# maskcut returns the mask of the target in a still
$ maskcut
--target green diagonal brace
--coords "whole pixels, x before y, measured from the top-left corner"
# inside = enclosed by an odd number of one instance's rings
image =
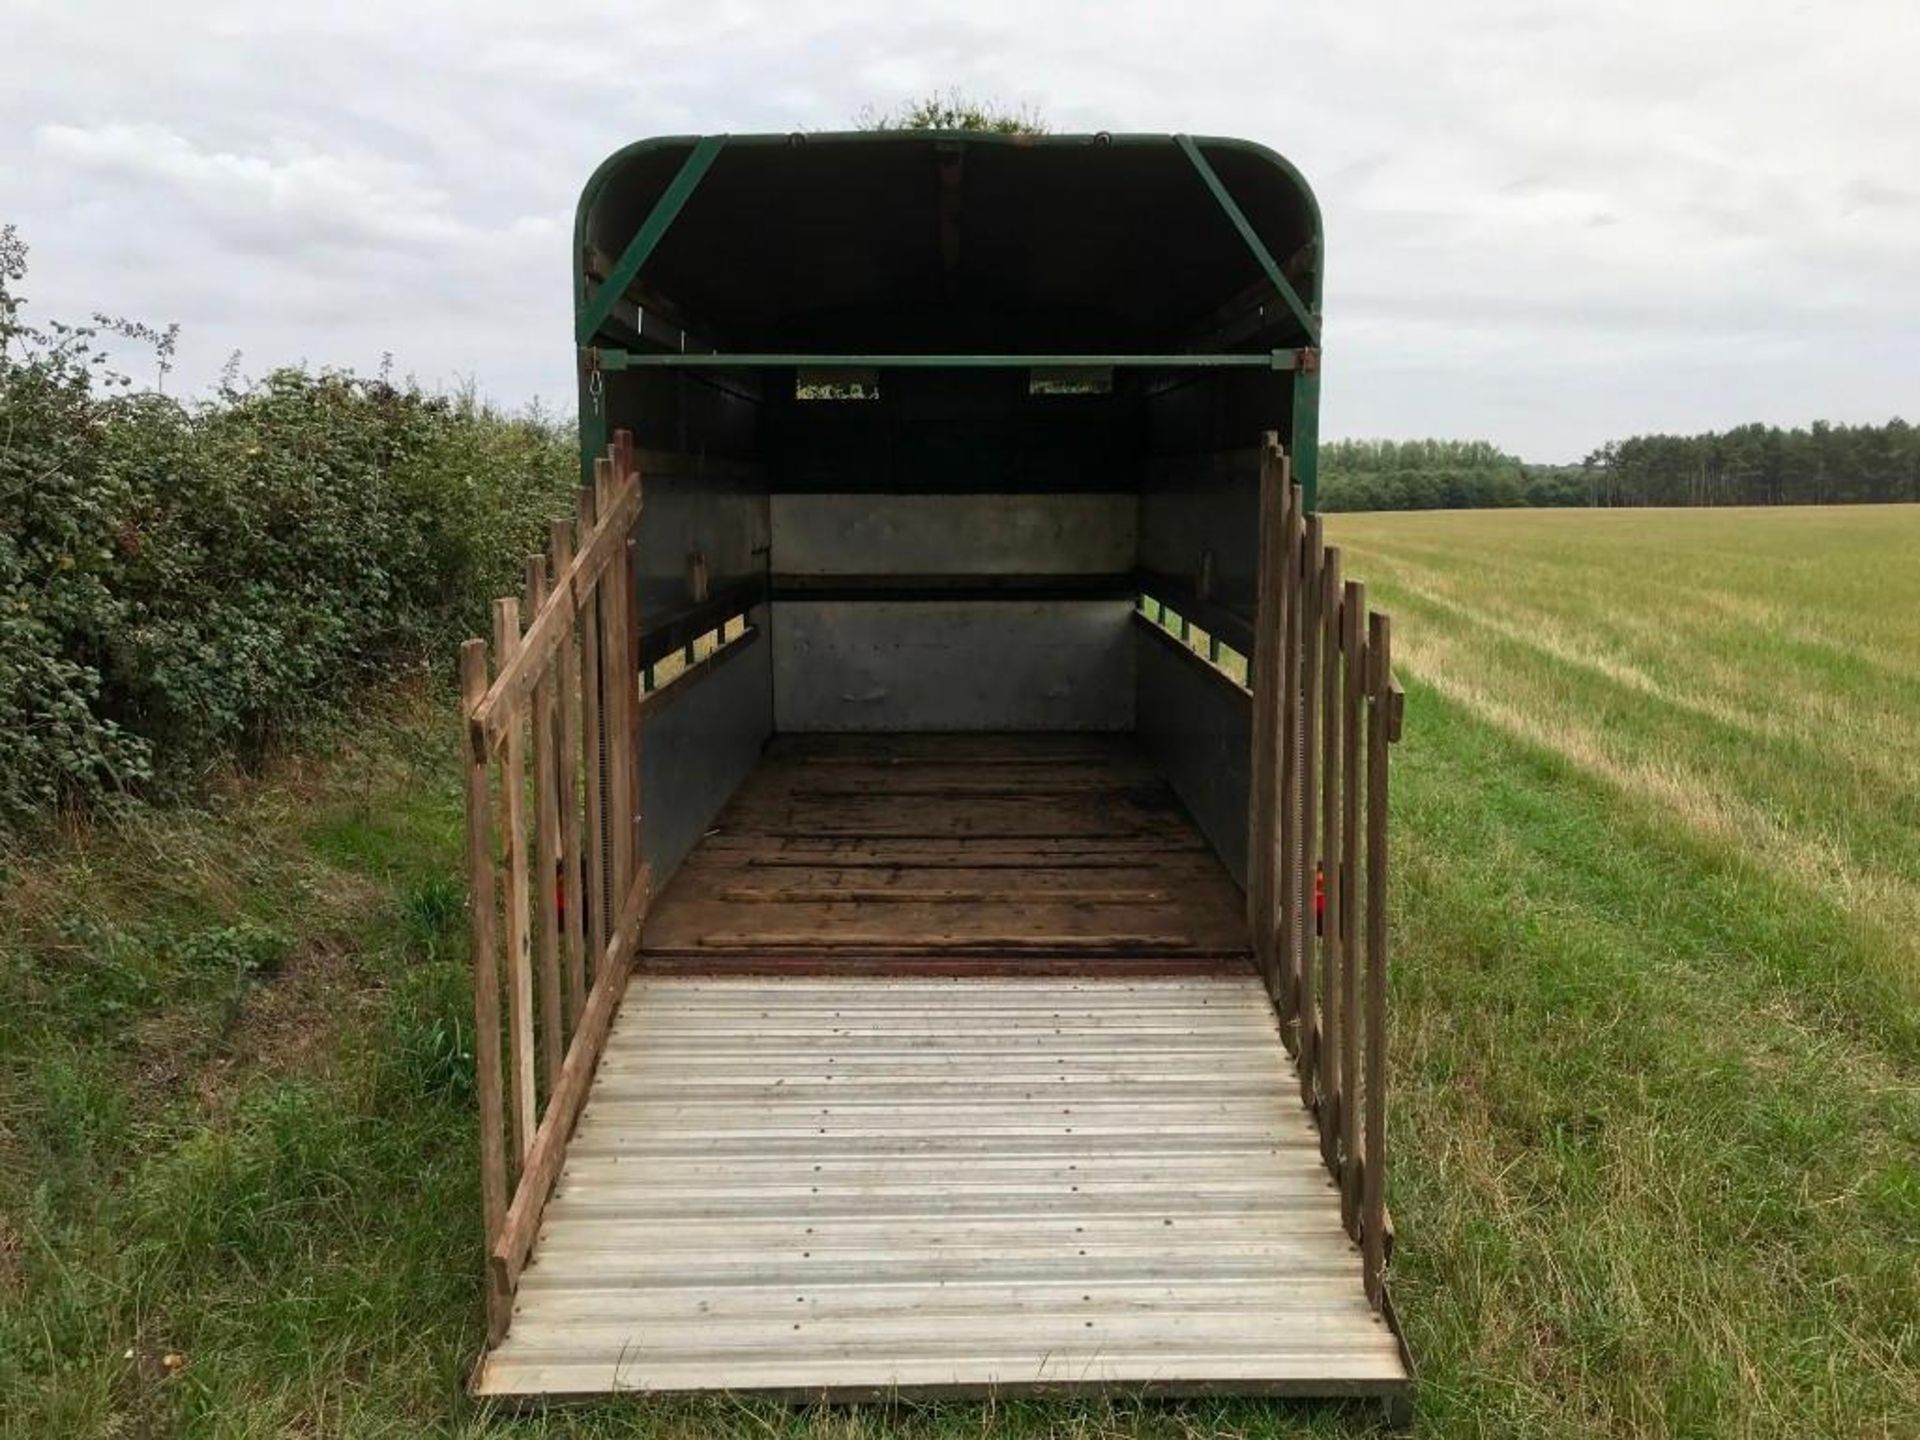
[[[1232,223],[1253,255],[1314,345],[1319,345],[1319,326],[1245,215],[1191,137],[1183,134],[1174,138]]]
[[[726,135],[700,137],[671,183],[666,188],[613,267],[580,312],[576,324],[577,342],[583,346],[590,343],[693,193],[726,142]]]

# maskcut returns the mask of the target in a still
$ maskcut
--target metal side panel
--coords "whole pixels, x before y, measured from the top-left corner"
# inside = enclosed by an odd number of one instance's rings
[[[1251,700],[1245,693],[1204,671],[1138,625],[1133,632],[1137,679],[1137,732],[1141,746],[1175,790],[1230,874],[1244,887],[1246,875],[1247,808],[1250,779]]]
[[[1126,572],[1135,566],[1138,496],[1128,494],[915,495],[781,494],[772,497],[773,569],[779,573],[810,575],[881,573],[896,575],[989,574],[1092,574]]]
[[[1258,454],[1250,450],[1154,462],[1140,500],[1140,565],[1145,569],[1188,578],[1199,574],[1206,557],[1211,556],[1212,600],[1244,613],[1251,613],[1257,588]]]
[[[652,617],[687,605],[688,556],[698,551],[705,559],[712,588],[765,572],[762,556],[768,533],[767,497],[750,479],[678,473],[643,477],[644,511],[634,533],[639,543],[639,573],[637,581],[643,626]]]
[[[706,831],[716,814],[757,764],[772,727],[769,645],[757,644],[690,689],[684,698],[648,717],[641,737],[641,798],[644,858],[651,865],[656,893]]]
[[[1134,647],[1130,634],[1132,607],[1124,598],[1095,600],[989,601],[780,601],[772,608],[775,723],[780,731],[1128,730],[1134,719]]]

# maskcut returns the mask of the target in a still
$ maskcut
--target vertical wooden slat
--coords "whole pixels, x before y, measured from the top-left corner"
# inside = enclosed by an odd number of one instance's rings
[[[591,594],[580,597],[581,696],[586,824],[586,841],[584,899],[587,912],[585,931],[592,981],[597,981],[600,962],[608,942],[612,921],[607,901],[605,803],[605,759],[598,590],[605,582],[603,573]],[[597,500],[592,487],[581,487],[578,509],[581,537],[591,536],[598,513]]]
[[[579,663],[573,634],[574,626],[570,624],[558,661],[556,711],[558,753],[554,776],[560,801],[560,900],[568,994],[569,1034],[578,1023],[588,995],[585,966],[586,940],[583,928],[586,912],[582,894],[583,838],[579,776],[581,740]],[[554,576],[564,575],[574,553],[573,523],[558,519],[551,524],[549,554]],[[575,604],[570,595],[565,603]]]
[[[1321,1142],[1323,1159],[1337,1172],[1343,1106],[1342,1055],[1347,1043],[1342,1031],[1347,1022],[1341,1001],[1340,937],[1343,921],[1338,876],[1341,853],[1341,677],[1342,673],[1341,610],[1341,551],[1336,547],[1327,547],[1322,561],[1320,611],[1321,649],[1321,707],[1320,820],[1321,892],[1324,903],[1320,926],[1321,993],[1323,1013],[1323,1042],[1319,1053]]]
[[[1297,893],[1300,858],[1299,764],[1300,656],[1300,564],[1302,491],[1292,483],[1289,466],[1286,483],[1287,502],[1283,510],[1284,553],[1280,682],[1280,776],[1278,792],[1281,841],[1280,889],[1276,915],[1281,927],[1279,948],[1281,976],[1283,1026],[1292,1021],[1291,1033],[1282,1030],[1293,1049],[1298,1047],[1297,1025],[1300,1017],[1300,955]]]
[[[1269,432],[1261,453],[1259,484],[1256,625],[1251,663],[1253,692],[1248,804],[1247,896],[1249,929],[1255,956],[1271,998],[1278,1000],[1279,990],[1274,951],[1273,901],[1277,890],[1274,790],[1277,772],[1278,704],[1279,574],[1283,558],[1281,512],[1284,496],[1280,454],[1275,436]]]
[[[1377,1307],[1381,1304],[1386,1248],[1385,1191],[1386,1151],[1385,1118],[1386,1082],[1387,832],[1389,713],[1392,702],[1390,617],[1377,613],[1370,616],[1367,650],[1367,781],[1366,898],[1365,1147],[1362,1213],[1363,1269],[1367,1294]]]
[[[637,538],[629,537],[625,546],[626,574],[622,593],[625,604],[623,623],[626,644],[622,690],[629,773],[627,796],[631,872],[622,880],[623,891],[640,867],[643,853],[641,778],[642,717],[639,701],[641,620],[639,602],[639,555]],[[614,435],[615,479],[621,487],[632,486],[637,492],[641,483],[632,431],[619,428]],[[698,576],[694,577],[697,599],[705,599],[707,583],[705,557],[696,557]]]
[[[531,697],[535,847],[533,901],[536,908],[534,931],[539,1023],[546,1094],[550,1097],[558,1083],[564,1055],[560,909],[563,874],[560,867],[561,832],[555,728],[556,661],[542,670]],[[526,558],[525,581],[529,613],[537,617],[548,601],[548,578],[545,556],[533,555]]]
[[[639,702],[640,657],[640,627],[637,540],[628,540],[626,547],[627,573],[624,594],[626,602],[624,629],[626,642],[623,693],[624,714],[627,738],[626,750],[630,763],[628,794],[631,863],[636,873],[643,857],[643,820],[641,790],[641,760],[642,714]]]
[[[1347,1025],[1342,1056],[1341,1172],[1342,1210],[1349,1234],[1358,1239],[1361,1150],[1359,1146],[1359,1063],[1363,1040],[1359,1023],[1359,958],[1356,934],[1360,799],[1362,779],[1360,764],[1364,702],[1364,643],[1365,585],[1350,580],[1345,584],[1342,602],[1342,646],[1343,696],[1341,774],[1341,844],[1339,869],[1341,932],[1341,1007]]]
[[[1317,833],[1319,684],[1320,588],[1323,541],[1321,516],[1312,513],[1305,517],[1299,590],[1299,742],[1298,871],[1295,883],[1302,1025],[1299,1076],[1302,1100],[1312,1110],[1317,1104],[1319,1055],[1323,1042],[1324,994],[1316,1002],[1314,961],[1317,949],[1315,888]]]
[[[526,842],[524,716],[517,707],[509,718],[501,770],[502,808],[507,854],[508,883],[505,901],[506,985],[508,1000],[508,1065],[511,1120],[516,1161],[525,1157],[537,1124],[536,1110],[532,967],[529,903],[529,862]],[[519,602],[510,597],[496,600],[493,608],[494,646],[499,666],[507,665],[521,642]]]
[[[488,1248],[498,1239],[507,1208],[507,1166],[504,1146],[496,919],[497,897],[490,789],[490,760],[474,758],[466,745],[467,852],[470,894],[470,930],[475,1022],[475,1057],[480,1125],[480,1161],[483,1220]],[[460,648],[460,681],[464,721],[487,691],[486,642],[472,638]],[[488,1332],[494,1340],[505,1334],[508,1318],[507,1297],[488,1287]]]
[[[597,598],[600,632],[600,663],[603,701],[602,732],[607,757],[606,816],[610,889],[609,914],[617,912],[632,872],[631,789],[631,764],[626,717],[626,618],[629,612],[626,593],[631,581],[626,547],[622,544],[605,572]],[[602,515],[608,512],[616,486],[612,454],[595,461],[596,496]]]

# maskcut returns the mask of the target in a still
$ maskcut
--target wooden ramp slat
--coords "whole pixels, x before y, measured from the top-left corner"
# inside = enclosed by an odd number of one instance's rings
[[[1409,1382],[1397,1337],[1372,1308],[1264,989],[1252,974],[1148,979],[659,976],[642,971],[630,987],[518,1294],[507,1337],[486,1357],[475,1386],[485,1396],[550,1398],[730,1390],[806,1399],[1122,1389],[1135,1394],[1401,1395]]]

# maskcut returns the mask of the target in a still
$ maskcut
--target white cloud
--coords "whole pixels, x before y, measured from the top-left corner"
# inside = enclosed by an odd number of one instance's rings
[[[1059,128],[1243,133],[1288,153],[1317,184],[1330,239],[1325,434],[1483,434],[1541,458],[1573,457],[1612,433],[1769,420],[1914,418],[1920,369],[1919,7],[1910,0],[1617,0],[1578,7],[1522,0],[1310,6],[1287,0],[1235,0],[1178,10],[1155,0],[987,0],[919,5],[847,0],[830,7],[573,0],[339,0],[325,7],[217,0],[170,8],[127,0],[13,0],[0,14],[0,210],[33,244],[36,313],[77,315],[101,308],[184,324],[183,376],[205,382],[235,347],[257,366],[293,358],[371,366],[384,350],[429,381],[471,376],[497,398],[570,395],[567,240],[577,188],[603,154],[642,134],[826,127],[948,83],[1042,109]]]

